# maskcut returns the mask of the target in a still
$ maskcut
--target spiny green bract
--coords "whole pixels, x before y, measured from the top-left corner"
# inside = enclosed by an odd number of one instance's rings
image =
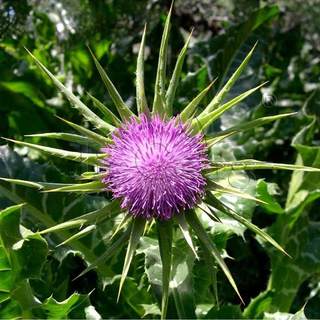
[[[162,294],[161,315],[165,319],[168,304],[170,277],[172,266],[172,252],[173,232],[176,228],[180,228],[187,244],[198,259],[197,249],[194,243],[193,235],[197,236],[203,252],[207,258],[215,260],[242,301],[240,294],[234,280],[217,247],[211,240],[200,220],[196,208],[200,208],[203,215],[207,215],[216,222],[221,223],[220,212],[239,222],[279,250],[286,254],[279,244],[263,231],[220,201],[216,194],[225,193],[259,202],[261,201],[239,190],[221,185],[214,178],[216,173],[223,171],[264,169],[275,169],[313,171],[320,171],[314,168],[294,165],[270,163],[248,159],[233,162],[212,161],[200,172],[206,182],[205,192],[194,206],[186,210],[181,210],[168,220],[148,220],[128,214],[117,227],[106,252],[82,272],[79,277],[83,275],[111,257],[118,249],[126,245],[127,249],[119,289],[119,296],[141,236],[156,226],[162,265]],[[28,51],[35,62],[52,80],[55,85],[61,90],[75,108],[96,128],[97,133],[74,123],[61,119],[79,133],[78,134],[62,133],[58,132],[37,134],[32,136],[64,140],[87,145],[97,150],[97,153],[81,153],[53,148],[25,142],[6,139],[19,145],[33,148],[50,155],[99,167],[102,159],[109,156],[100,152],[100,149],[114,143],[115,136],[113,133],[123,129],[129,119],[140,122],[139,115],[144,114],[149,119],[155,116],[161,118],[164,123],[172,118],[175,95],[191,35],[182,49],[167,87],[167,74],[166,66],[169,36],[171,9],[165,23],[160,49],[152,109],[147,101],[144,86],[144,48],[146,37],[146,27],[144,31],[137,61],[136,86],[137,115],[127,106],[99,62],[92,53],[93,59],[118,113],[115,114],[94,97],[90,96],[94,104],[108,121],[103,120],[83,103],[54,76],[49,70]],[[181,112],[178,119],[187,126],[190,135],[202,134],[207,147],[214,148],[215,144],[233,135],[291,115],[283,114],[260,118],[213,134],[206,134],[206,129],[224,113],[260,88],[261,85],[249,90],[226,102],[225,98],[252,56],[254,48],[252,48],[238,68],[222,88],[202,111],[198,109],[199,104],[211,88],[213,83],[197,95]],[[102,208],[39,232],[43,234],[79,227],[80,231],[59,245],[67,245],[70,241],[83,237],[95,229],[98,221],[116,213],[130,213],[126,205],[120,210],[118,198]],[[81,183],[71,184],[61,184],[10,179],[4,179],[5,181],[38,189],[45,192],[62,192],[93,193],[105,191],[106,186],[102,181],[107,173],[83,172]],[[214,266],[207,264],[209,268],[214,272]]]

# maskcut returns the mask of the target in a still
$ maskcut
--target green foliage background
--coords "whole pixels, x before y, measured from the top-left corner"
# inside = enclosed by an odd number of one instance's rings
[[[257,40],[258,46],[247,70],[229,94],[229,98],[263,82],[269,82],[262,90],[222,117],[221,121],[209,130],[224,129],[243,121],[284,112],[298,112],[297,116],[278,121],[262,128],[250,130],[222,143],[212,151],[212,158],[229,160],[247,158],[320,167],[319,122],[320,118],[319,93],[320,68],[319,59],[319,25],[317,21],[320,5],[317,1],[245,1],[175,0],[170,45],[171,68],[189,30],[195,29],[175,107],[177,112],[213,79],[219,77],[212,92],[219,89]],[[78,114],[32,63],[24,48],[28,48],[78,96],[90,105],[89,92],[113,109],[110,98],[103,87],[86,46],[90,46],[130,106],[135,109],[134,78],[136,58],[144,23],[148,24],[145,77],[147,97],[152,97],[159,44],[165,16],[170,5],[168,1],[126,0],[36,1],[0,1],[0,135],[20,140],[28,134],[69,130],[55,115],[80,123]],[[218,177],[265,201],[268,205],[256,206],[252,201],[227,197],[223,199],[261,228],[265,228],[291,255],[291,259],[276,252],[240,225],[228,223],[224,227],[207,222],[207,231],[227,258],[226,262],[233,273],[245,302],[243,306],[219,270],[216,283],[202,259],[196,260],[181,240],[181,235],[175,235],[175,242],[169,316],[173,318],[262,318],[271,319],[297,317],[320,318],[320,174],[283,171],[261,171],[252,173]],[[103,206],[110,200],[110,195],[78,196],[59,194],[45,194],[20,186],[12,186],[2,180],[0,184],[0,258],[0,318],[159,318],[161,263],[159,250],[152,233],[142,239],[118,304],[116,297],[125,252],[119,251],[112,260],[103,261],[98,268],[76,278],[86,267],[105,252],[113,228],[122,219],[118,215],[101,222],[95,232],[65,246],[55,246],[71,235],[66,232],[42,235],[35,232]],[[49,158],[29,149],[14,147],[2,140],[0,148],[0,176],[37,181],[71,182],[84,169],[65,161]],[[65,142],[45,141],[46,145],[64,147],[77,151],[89,151],[89,147]],[[215,283],[218,290],[219,307],[215,298]],[[20,203],[27,203],[22,207],[11,207]],[[34,143],[41,138],[31,138]]]

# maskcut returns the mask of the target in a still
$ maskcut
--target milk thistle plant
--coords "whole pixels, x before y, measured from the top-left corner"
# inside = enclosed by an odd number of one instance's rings
[[[86,164],[99,169],[82,173],[81,183],[69,184],[61,184],[5,179],[10,182],[38,188],[46,192],[76,192],[93,193],[110,191],[114,199],[102,208],[57,225],[41,232],[54,232],[64,229],[80,227],[80,231],[64,241],[64,244],[88,234],[98,222],[114,214],[125,213],[125,218],[118,226],[107,250],[99,260],[89,265],[79,276],[84,274],[112,256],[120,247],[127,246],[119,289],[120,294],[141,236],[147,233],[151,228],[156,228],[162,264],[162,291],[161,314],[165,319],[168,304],[170,277],[172,265],[172,251],[173,233],[176,229],[180,229],[188,245],[198,258],[193,236],[197,237],[205,256],[214,260],[221,269],[241,300],[237,286],[219,251],[208,235],[201,221],[197,208],[201,208],[202,214],[221,224],[220,213],[230,217],[254,232],[284,254],[282,247],[266,233],[223,203],[217,196],[217,192],[230,194],[256,201],[261,201],[239,190],[221,185],[215,180],[216,173],[237,170],[274,169],[311,171],[319,171],[319,169],[295,165],[270,163],[248,159],[234,162],[209,161],[208,151],[222,140],[243,131],[292,115],[292,113],[265,117],[248,122],[214,134],[206,134],[207,128],[225,112],[259,89],[261,85],[249,90],[226,102],[225,97],[246,66],[253,53],[254,47],[227,82],[203,110],[199,110],[198,105],[212,87],[212,83],[187,104],[181,113],[174,117],[173,110],[175,95],[191,36],[187,40],[178,57],[171,78],[167,81],[166,65],[169,35],[171,9],[166,20],[160,48],[153,102],[151,106],[147,101],[144,88],[144,53],[146,30],[144,30],[137,60],[136,87],[137,115],[125,103],[108,76],[93,54],[93,59],[118,112],[116,115],[97,99],[91,96],[92,101],[104,116],[104,120],[91,110],[60,82],[42,63],[29,53],[41,70],[45,72],[87,121],[95,127],[97,131],[92,131],[80,125],[64,120],[69,125],[81,134],[57,133],[41,133],[32,136],[60,139],[88,145],[97,149],[97,153],[81,153],[53,148],[31,143],[6,139],[19,145],[29,147],[53,156]]]

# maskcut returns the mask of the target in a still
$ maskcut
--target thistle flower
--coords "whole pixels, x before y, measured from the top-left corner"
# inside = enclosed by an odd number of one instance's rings
[[[196,206],[203,208],[202,213],[221,224],[219,212],[229,216],[257,234],[276,248],[286,254],[280,245],[267,234],[249,221],[226,206],[217,196],[216,191],[258,201],[259,200],[238,190],[220,185],[215,179],[215,174],[224,171],[238,170],[273,169],[312,171],[320,171],[319,169],[295,165],[270,163],[249,159],[233,162],[208,161],[205,148],[214,148],[215,144],[232,135],[292,115],[284,114],[260,118],[213,134],[206,134],[206,129],[225,112],[259,89],[261,85],[247,91],[224,103],[227,94],[252,56],[254,47],[249,53],[232,76],[204,109],[199,112],[197,108],[202,99],[211,88],[212,83],[188,103],[177,118],[172,118],[173,103],[190,37],[180,52],[168,87],[166,87],[166,65],[171,9],[165,24],[161,42],[152,109],[148,105],[144,89],[144,49],[146,29],[144,31],[137,61],[137,106],[138,116],[127,106],[98,61],[93,55],[94,61],[118,112],[117,116],[98,100],[90,95],[94,104],[104,116],[104,120],[91,110],[70,91],[39,61],[29,52],[35,62],[52,80],[87,121],[94,125],[98,132],[92,131],[69,121],[63,120],[81,135],[60,132],[37,134],[33,136],[66,140],[87,145],[98,150],[97,153],[81,153],[53,148],[31,143],[7,139],[20,145],[36,149],[50,155],[99,167],[104,171],[102,173],[84,172],[81,178],[90,181],[66,185],[9,179],[3,179],[9,182],[42,189],[49,192],[81,192],[85,193],[104,192],[108,187],[113,193],[114,198],[119,198],[122,203],[122,210],[117,207],[119,200],[115,199],[103,208],[42,231],[43,233],[81,226],[81,230],[63,243],[79,238],[94,229],[97,221],[112,213],[127,213],[124,223],[120,223],[110,241],[110,245],[104,255],[96,261],[89,261],[89,266],[79,276],[84,274],[100,264],[128,241],[127,249],[119,289],[119,295],[123,285],[140,238],[156,221],[160,253],[162,262],[162,292],[161,315],[165,319],[168,302],[172,252],[173,230],[178,227],[181,231],[192,251],[197,255],[192,236],[196,235],[205,254],[219,265],[230,283],[241,299],[235,282],[219,251],[206,232],[195,210]]]
[[[193,208],[196,203],[204,195],[205,179],[202,172],[208,161],[204,145],[201,140],[202,136],[198,134],[194,136],[187,132],[187,128],[184,124],[177,122],[175,118],[165,122],[158,115],[150,117],[142,114],[139,120],[132,118],[130,122],[126,123],[113,134],[113,143],[102,149],[108,156],[101,161],[106,167],[106,176],[102,180],[112,192],[115,198],[123,199],[122,207],[134,216],[149,219],[154,217],[165,220],[172,218],[174,214],[178,214],[184,210]]]

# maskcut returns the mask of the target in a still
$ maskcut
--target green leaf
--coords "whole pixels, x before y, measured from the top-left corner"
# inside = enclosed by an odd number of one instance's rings
[[[267,183],[263,180],[259,180],[257,183],[256,194],[257,198],[264,201],[264,204],[262,204],[262,207],[266,209],[267,211],[272,213],[283,214],[284,210],[276,200],[274,197],[275,194],[277,194],[276,189],[276,185],[271,183]]]
[[[161,310],[160,312],[159,308],[157,304],[141,304],[144,310],[144,313],[142,317],[144,318],[149,315],[161,315]]]
[[[94,132],[88,129],[87,129],[83,126],[78,125],[62,118],[58,117],[56,118],[58,118],[70,126],[74,129],[79,132],[83,135],[94,141],[102,146],[105,146],[111,143],[112,141],[112,140]]]
[[[320,169],[306,166],[298,165],[285,164],[265,162],[252,159],[247,159],[243,160],[235,161],[226,162],[228,161],[222,162],[211,162],[209,170],[205,170],[206,173],[215,172],[219,171],[219,172],[239,170],[249,170],[266,169],[270,169],[277,170],[275,169],[286,170],[300,171],[309,172],[320,172]]]
[[[16,144],[32,148],[39,151],[44,152],[51,156],[55,156],[64,159],[80,162],[85,163],[91,165],[95,165],[99,164],[99,159],[105,158],[105,154],[83,153],[68,151],[60,149],[29,143],[6,138],[2,138],[8,141],[14,142]]]
[[[146,25],[145,25],[143,33],[139,51],[137,60],[136,81],[136,89],[137,109],[139,114],[144,113],[148,115],[149,111],[145,94],[144,79],[144,55],[145,45],[146,29]]]
[[[172,253],[171,274],[170,288],[173,296],[174,305],[179,318],[185,319],[189,318],[193,319],[196,318],[195,313],[195,307],[193,283],[193,275],[194,255],[183,238],[173,241]],[[145,272],[151,285],[152,291],[157,297],[161,295],[162,279],[162,265],[159,247],[159,243],[157,239],[144,236],[141,240],[137,253],[139,254],[143,253],[145,257]],[[168,309],[171,311],[173,306],[170,301]],[[171,317],[171,314],[166,317]]]
[[[234,305],[226,304],[220,307],[213,307],[213,308],[209,310],[205,317],[205,319],[243,319],[243,317],[240,306],[238,305]]]
[[[93,140],[87,137],[84,137],[76,134],[57,132],[53,132],[51,133],[41,133],[37,134],[25,135],[27,137],[35,137],[44,138],[55,139],[72,142],[87,146],[90,146],[98,150],[101,145],[98,144]]]
[[[94,55],[90,49],[89,50],[94,60],[94,62],[103,81],[108,91],[110,96],[113,101],[122,120],[129,120],[134,114],[124,102],[122,98],[113,84],[101,65]]]
[[[262,318],[264,314],[264,311],[268,310],[271,306],[274,293],[272,290],[266,290],[260,294],[250,301],[249,305],[244,309],[243,314],[246,319],[251,319]]]
[[[51,296],[43,302],[40,308],[39,312],[44,314],[47,319],[70,319],[70,313],[75,309],[81,305],[81,309],[90,304],[89,303],[88,295],[81,295],[77,293],[73,293],[70,297],[62,301],[57,301]]]
[[[171,117],[172,113],[173,104],[175,96],[182,70],[183,65],[192,34],[192,30],[190,34],[188,37],[186,42],[178,56],[172,76],[166,94],[166,100],[167,114]]]
[[[157,224],[158,237],[160,253],[162,264],[162,291],[161,314],[161,319],[166,319],[166,315],[167,311],[169,296],[169,287],[171,276],[172,249],[172,221],[160,221],[160,220],[156,222]]]
[[[242,302],[243,302],[242,298],[241,297],[236,284],[228,268],[216,247],[210,239],[198,218],[195,212],[191,211],[190,211],[186,213],[186,218],[188,222],[196,234],[199,239],[207,249],[215,260],[216,260],[219,265],[227,278],[229,282],[239,297]]]
[[[132,223],[130,236],[124,263],[121,277],[120,281],[118,294],[117,301],[119,301],[119,299],[123,285],[129,270],[130,266],[132,260],[137,246],[145,228],[146,220],[142,218],[134,218]]]
[[[239,215],[231,209],[229,208],[225,205],[218,199],[209,192],[207,194],[206,201],[211,205],[242,224],[254,232],[268,242],[277,249],[286,255],[289,256],[287,252],[269,235],[265,232],[243,217]]]
[[[126,213],[125,213],[119,224],[117,226],[110,239],[111,241],[119,232],[120,231],[127,226],[127,225],[131,220],[132,216]]]
[[[295,313],[296,314],[282,312],[276,311],[278,312],[270,313],[266,312],[264,315],[264,320],[275,320],[279,319],[286,320],[306,320],[308,319],[306,316],[304,312],[304,308],[302,308],[302,309]]]
[[[188,104],[183,110],[180,114],[181,120],[184,122],[188,121],[191,117],[192,118],[199,104],[202,100],[207,94],[212,87],[216,80],[217,79],[215,79]]]
[[[78,184],[72,184],[55,188],[51,188],[48,190],[43,191],[45,192],[66,192],[85,193],[97,193],[102,191],[106,189],[106,185],[100,181],[93,181],[91,182],[84,183]]]
[[[38,232],[38,234],[44,234],[52,232],[56,232],[62,230],[71,229],[81,227],[88,221],[84,219],[76,219],[78,220],[73,220],[64,222],[56,225],[54,226]]]
[[[43,65],[27,48],[26,50],[33,59],[40,69],[46,73],[57,87],[68,99],[81,114],[99,130],[104,133],[109,132],[109,128],[104,121],[100,118],[94,113],[70,91]]]
[[[57,245],[57,247],[64,245],[75,240],[76,240],[80,239],[84,237],[96,229],[96,227],[95,225],[91,225],[81,230],[64,241]]]
[[[139,254],[143,253],[145,256],[145,261],[144,265],[146,274],[149,282],[158,293],[158,289],[162,287],[162,266],[159,247],[159,243],[157,239],[145,236],[144,235],[141,239],[139,247],[136,252]]]
[[[221,131],[217,133],[208,135],[206,137],[206,143],[208,147],[210,147],[214,144],[221,141],[223,139],[231,136],[238,133],[253,129],[253,128],[261,126],[270,122],[274,121],[290,116],[297,114],[297,113],[293,112],[295,113],[290,113],[282,114],[271,116],[264,117],[247,122],[230,128],[226,130]]]
[[[302,212],[306,202],[310,199],[316,197],[316,194],[320,192],[320,173],[304,172],[293,172],[289,186],[288,196],[286,203],[286,210],[295,211],[295,218],[299,216]],[[296,163],[298,165],[305,165],[320,168],[320,149],[315,142],[315,137],[318,126],[318,122],[316,118],[312,118],[309,124],[301,129],[291,142],[293,146],[298,152]]]
[[[293,308],[293,304],[303,283],[319,274],[320,258],[320,244],[319,223],[307,215],[316,212],[312,210],[317,208],[317,202],[320,197],[320,184],[319,173],[305,172],[294,171],[292,175],[289,187],[285,211],[283,214],[278,215],[276,221],[268,228],[268,232],[280,243],[293,258],[289,259],[284,256],[280,256],[271,248],[267,248],[271,263],[271,273],[267,289],[273,293],[266,306],[266,299],[261,298],[259,304],[261,313],[289,312]],[[310,123],[299,132],[293,139],[292,143],[299,153],[296,162],[299,165],[304,165],[320,167],[320,147],[313,145],[317,138],[316,133],[318,129],[318,122],[312,117]]]
[[[98,108],[101,111],[108,121],[117,127],[121,126],[121,122],[119,118],[107,107],[100,101],[96,98],[90,94],[88,92],[88,95],[93,102],[94,106]],[[112,131],[116,128],[115,127],[109,124],[110,128],[110,131]]]
[[[2,178],[0,176],[0,180],[5,181],[12,184],[24,186],[32,188],[36,188],[40,190],[48,190],[63,187],[72,185],[70,184],[58,183],[54,183],[40,182],[30,181],[18,179]]]
[[[20,204],[12,206],[0,211],[0,236],[3,244],[5,248],[11,248],[13,244],[20,240],[21,239],[20,230],[19,232],[20,215],[20,211],[24,204]]]
[[[261,203],[266,204],[266,202],[249,194],[241,192],[240,190],[233,188],[224,186],[212,181],[209,181],[208,184],[208,190],[215,192],[221,193],[225,193],[230,194],[235,196],[240,197],[244,199],[252,200]]]
[[[106,174],[105,172],[100,173],[92,172],[84,172],[84,174],[83,172],[79,178],[79,180],[100,180],[107,175]]]
[[[263,86],[265,83],[262,84],[241,94],[222,105],[218,107],[214,110],[211,112],[204,115],[201,114],[192,121],[192,125],[194,129],[198,132],[199,131],[203,131],[206,129],[225,112],[243,100]]]
[[[33,294],[29,283],[29,279],[33,279],[40,278],[41,271],[48,252],[48,247],[46,241],[38,234],[34,234],[29,230],[20,225],[20,210],[23,205],[16,205],[0,211],[0,296],[1,302],[7,301],[7,305],[9,309],[14,306],[16,301],[24,312],[30,310],[40,304]],[[10,311],[5,308],[2,310],[2,304],[0,314],[2,315]],[[14,308],[14,313],[19,313],[19,308]]]
[[[219,105],[220,105],[223,100],[228,93],[247,65],[251,57],[256,46],[256,43],[254,46],[249,52],[243,61],[230,78],[224,86],[213,99],[201,114],[200,117],[201,117],[209,113],[213,110]]]
[[[155,91],[153,104],[153,108],[152,113],[158,114],[162,116],[166,113],[167,109],[165,98],[166,74],[167,53],[168,49],[169,32],[170,28],[170,22],[172,10],[173,2],[167,16],[163,32],[161,42],[159,53],[159,57],[156,77],[155,84]]]

